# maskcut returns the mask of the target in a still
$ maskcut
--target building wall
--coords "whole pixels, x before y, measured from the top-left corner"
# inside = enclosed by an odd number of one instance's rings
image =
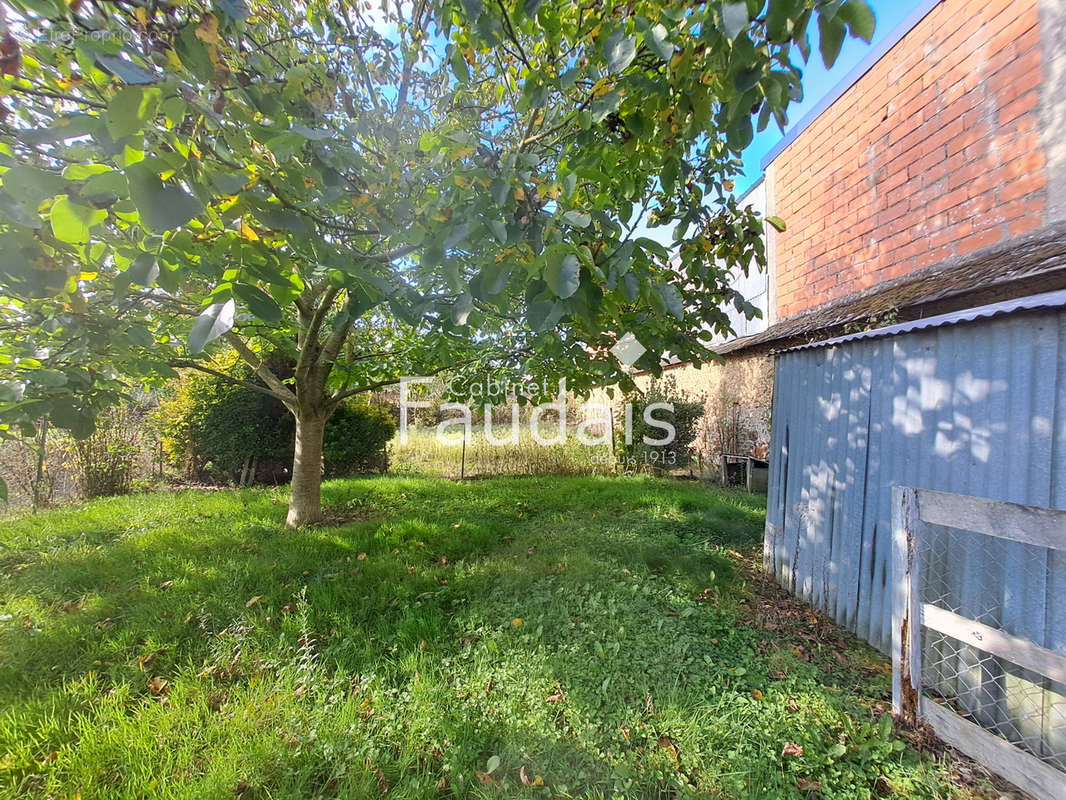
[[[788,231],[772,236],[774,316],[779,319],[1038,227],[1065,213],[1063,133],[1063,0],[943,0],[772,160],[773,212],[787,221]]]
[[[700,432],[694,446],[704,467],[702,471],[706,477],[717,477],[720,453],[726,452],[766,457],[770,441],[770,416],[773,381],[773,360],[770,356],[737,354],[719,362],[705,364],[698,368],[688,364],[665,368],[662,379],[673,384],[679,392],[704,403],[705,411],[700,424]],[[653,378],[644,373],[635,379],[639,389],[646,391]]]
[[[886,653],[891,643],[891,494],[893,485],[923,488],[1066,510],[1066,310],[1059,307],[823,347],[789,351],[777,357],[765,547],[766,565],[781,584]],[[1040,555],[1033,573],[1024,560],[1005,565],[971,563],[966,566],[979,588],[983,582],[1032,603],[1054,602],[1050,627],[1043,613],[1025,614],[1013,632],[1054,649],[1066,649],[1066,554],[1057,555],[1058,585],[1043,585]]]

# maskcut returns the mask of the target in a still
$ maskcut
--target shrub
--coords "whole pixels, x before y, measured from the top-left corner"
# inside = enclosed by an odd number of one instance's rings
[[[95,430],[90,436],[72,441],[70,450],[76,469],[82,495],[87,498],[104,497],[128,493],[133,479],[136,459],[141,453],[142,437],[141,428],[144,423],[144,414],[124,406],[115,406],[97,417]]]
[[[670,471],[687,467],[692,460],[692,445],[698,434],[698,424],[704,412],[704,404],[693,400],[677,389],[673,381],[653,381],[646,392],[629,395],[625,400],[632,404],[632,443],[625,443],[623,430],[619,452],[624,454],[626,466],[639,470],[649,469]],[[673,411],[661,408],[652,410],[651,416],[656,422],[672,424],[675,432],[673,440],[665,444],[648,444],[643,441],[646,434],[651,441],[664,438],[665,431],[657,425],[651,425],[645,421],[645,410],[654,403],[672,404]]]
[[[288,480],[293,457],[295,424],[292,414],[276,399],[216,376],[197,372],[183,374],[157,416],[165,458],[186,477],[221,482],[252,483],[281,483]],[[324,468],[327,475],[341,475],[384,470],[387,465],[385,446],[396,430],[387,409],[364,402],[349,402],[338,408],[326,425],[324,448]],[[249,382],[257,380],[249,369],[232,359],[219,367],[235,378]],[[285,361],[270,364],[282,379],[293,370]]]
[[[389,410],[384,406],[363,402],[350,402],[342,405],[332,415],[325,428],[323,460],[326,476],[338,476],[369,472],[385,472],[388,466],[386,445],[395,434],[396,424]]]

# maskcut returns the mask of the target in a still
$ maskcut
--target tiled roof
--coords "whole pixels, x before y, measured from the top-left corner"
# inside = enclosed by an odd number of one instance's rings
[[[760,333],[731,341],[715,348],[721,355],[756,350],[775,350],[825,339],[865,327],[872,321],[882,324],[908,321],[1019,297],[1066,288],[1066,223],[1058,223],[967,255],[953,258],[902,277],[824,304],[778,322]]]

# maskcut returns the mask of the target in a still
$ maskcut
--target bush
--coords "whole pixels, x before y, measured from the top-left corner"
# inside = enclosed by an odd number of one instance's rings
[[[646,392],[628,396],[625,401],[632,404],[632,443],[625,443],[623,430],[619,452],[624,453],[626,466],[639,470],[649,469],[669,471],[686,467],[692,462],[692,445],[698,434],[698,424],[704,413],[704,404],[693,400],[678,390],[671,380],[661,382],[653,380]],[[661,427],[648,424],[644,419],[645,409],[655,403],[671,403],[674,410],[656,409],[651,412],[652,420],[673,425],[675,432],[673,440],[666,444],[645,444],[644,435],[653,440],[659,440],[666,434]]]
[[[386,472],[388,465],[386,445],[396,432],[396,423],[386,407],[365,402],[350,402],[340,406],[326,424],[323,457],[326,476],[339,476],[370,472]]]
[[[218,482],[251,483],[283,483],[289,479],[294,449],[295,421],[286,407],[274,398],[216,376],[190,371],[182,375],[171,396],[161,404],[157,420],[167,461],[187,477]],[[323,461],[326,474],[333,476],[385,470],[387,463],[385,445],[395,432],[395,424],[385,408],[364,402],[348,402],[339,407],[326,424]],[[234,359],[222,365],[223,370],[239,380],[256,381],[250,370]],[[293,370],[285,361],[276,361],[270,365],[282,379]]]
[[[87,498],[103,497],[124,494],[130,491],[136,460],[141,452],[141,428],[144,423],[144,414],[123,406],[115,406],[97,417],[95,433],[83,439],[75,439],[71,446],[71,453],[76,469],[82,495]]]

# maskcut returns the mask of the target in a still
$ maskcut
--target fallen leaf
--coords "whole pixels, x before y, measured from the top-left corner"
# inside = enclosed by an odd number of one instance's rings
[[[562,689],[559,687],[555,693],[546,698],[546,702],[550,703],[554,703],[561,702],[565,699]]]
[[[754,700],[758,701],[762,701],[764,698],[764,694],[761,690],[757,689],[753,689],[751,692],[751,696]]]
[[[157,589],[163,590],[169,588],[173,585],[173,580],[168,580],[158,584]]]
[[[532,782],[527,776],[523,765],[520,769],[519,775],[522,785],[528,787],[532,786]]]
[[[786,742],[782,750],[781,757],[799,757],[803,756],[804,750],[802,746],[792,742]]]
[[[821,789],[822,783],[819,781],[808,779],[801,777],[797,777],[797,786],[800,790],[807,791],[817,791]]]
[[[475,774],[479,782],[485,785],[496,785],[496,780],[492,776],[485,772],[477,771]]]
[[[153,695],[159,696],[167,691],[169,685],[167,680],[157,676],[147,680],[147,685]]]
[[[363,552],[362,552],[357,555],[357,560],[362,561],[366,559],[367,557],[367,553]]]
[[[306,693],[308,687],[306,684],[302,684],[296,688],[293,693],[294,696],[299,697]]]
[[[521,627],[523,624],[523,619],[521,618],[517,618],[517,617],[512,620],[512,625],[517,628],[517,627]]]
[[[266,597],[262,595],[258,595],[253,597],[246,602],[246,608],[250,608],[260,603],[266,599]]]

